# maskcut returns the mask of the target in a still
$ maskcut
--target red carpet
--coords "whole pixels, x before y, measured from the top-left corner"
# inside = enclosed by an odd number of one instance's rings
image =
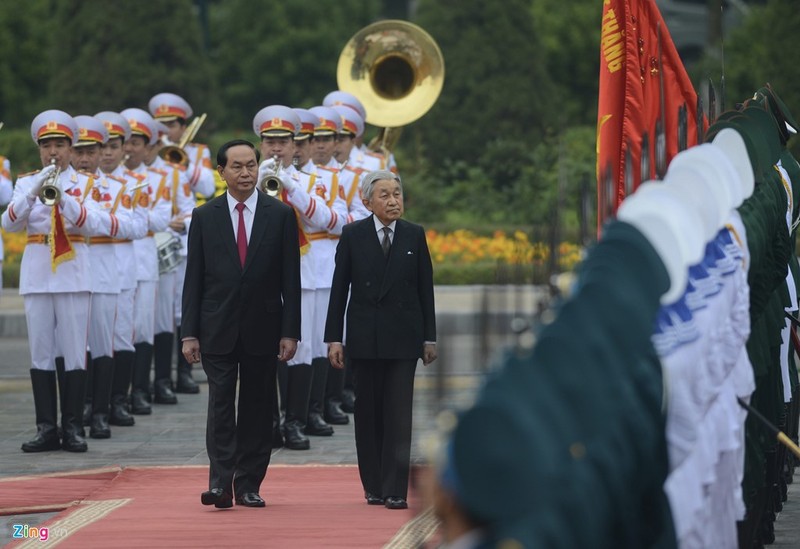
[[[429,512],[415,518],[412,511],[391,511],[379,506],[365,505],[356,466],[271,466],[260,491],[268,506],[260,509],[237,507],[223,511],[200,505],[199,495],[207,486],[208,468],[199,466],[110,469],[57,476],[24,477],[0,481],[0,513],[20,513],[19,508],[35,508],[58,501],[61,508],[71,505],[40,527],[49,527],[48,546],[91,548],[226,547],[320,548],[349,547],[413,547],[431,535],[436,525]],[[7,547],[26,547],[24,540],[18,540]],[[30,539],[29,546],[41,546],[41,541]]]

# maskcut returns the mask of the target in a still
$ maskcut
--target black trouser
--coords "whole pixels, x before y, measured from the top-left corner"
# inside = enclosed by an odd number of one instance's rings
[[[232,353],[223,355],[202,354],[202,366],[208,378],[209,396],[206,443],[210,464],[209,488],[221,488],[229,493],[232,485],[234,494],[237,498],[248,492],[258,492],[269,464],[271,448],[273,401],[276,397],[276,359],[274,355],[256,356],[245,354],[240,341]],[[240,381],[238,403],[236,398],[237,376]]]
[[[351,359],[357,370],[355,412],[355,437],[360,477],[365,491],[383,497],[396,497],[407,498],[410,462],[414,376],[417,360],[391,360],[381,359],[373,360]]]

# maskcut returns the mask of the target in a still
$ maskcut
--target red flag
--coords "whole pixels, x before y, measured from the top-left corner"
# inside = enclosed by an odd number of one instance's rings
[[[49,236],[49,243],[51,258],[51,269],[54,274],[57,268],[62,262],[70,260],[75,257],[75,253],[68,235],[65,230],[59,206],[56,203],[51,210],[51,222]]]
[[[304,255],[310,250],[310,242],[306,233],[304,230],[297,210],[293,207],[295,214],[298,230],[298,236],[300,255]],[[285,189],[281,188],[281,192],[276,198],[288,205],[292,205],[288,197],[288,193]]]
[[[626,195],[636,189],[640,183],[657,177],[657,161],[662,159],[664,168],[679,151],[679,133],[683,133],[686,148],[698,143],[697,95],[681,61],[670,35],[654,0],[604,0],[601,35],[597,143],[598,231],[607,217],[613,214]],[[706,122],[703,116],[701,134],[705,132]],[[686,120],[679,131],[679,118]],[[662,145],[659,153],[659,137]]]

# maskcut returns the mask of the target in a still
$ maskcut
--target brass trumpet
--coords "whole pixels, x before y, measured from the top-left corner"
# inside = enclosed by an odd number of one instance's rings
[[[186,145],[192,141],[198,132],[205,120],[207,115],[204,112],[202,115],[193,119],[186,129],[177,145],[168,145],[162,148],[159,152],[159,156],[168,162],[185,166],[189,165],[189,159],[187,154],[184,149]]]
[[[273,169],[274,173],[265,175],[258,183],[257,186],[268,195],[275,197],[281,193],[282,187],[282,182],[279,176],[280,173],[283,169],[283,165],[282,160],[277,157],[277,155],[272,157],[272,159],[275,163]]]
[[[39,193],[39,198],[42,203],[47,206],[53,206],[60,202],[61,198],[61,190],[57,183],[62,168],[58,167],[53,171],[51,172],[43,183]],[[56,160],[52,158],[50,165],[56,165]]]

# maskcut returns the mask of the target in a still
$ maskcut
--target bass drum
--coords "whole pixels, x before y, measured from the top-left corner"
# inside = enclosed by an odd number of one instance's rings
[[[167,232],[159,232],[154,234],[154,239],[156,244],[158,259],[159,275],[170,272],[176,269],[180,261],[179,253],[182,247],[179,239],[171,233]]]

